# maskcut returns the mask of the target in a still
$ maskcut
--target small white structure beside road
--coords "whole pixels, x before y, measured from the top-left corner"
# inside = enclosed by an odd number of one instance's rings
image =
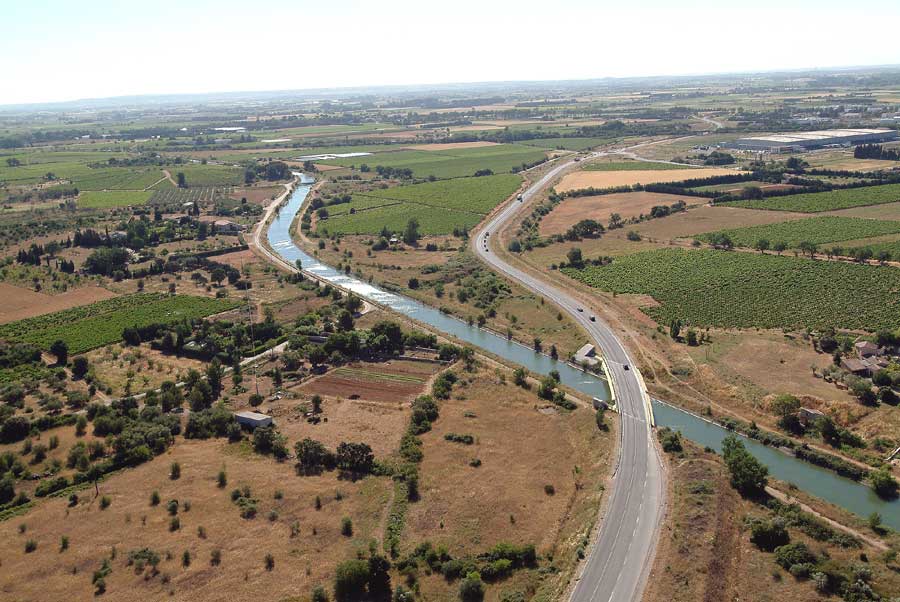
[[[574,356],[574,360],[576,364],[580,365],[597,366],[601,361],[596,356],[596,351],[594,345],[590,344],[586,344],[577,350]]]

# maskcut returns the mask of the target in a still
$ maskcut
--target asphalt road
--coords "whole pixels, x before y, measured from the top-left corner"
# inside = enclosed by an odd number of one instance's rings
[[[514,200],[490,219],[473,240],[474,250],[492,268],[555,303],[585,329],[606,360],[621,418],[621,449],[610,498],[607,502],[599,533],[584,565],[571,597],[572,602],[640,601],[655,549],[657,530],[662,519],[664,498],[661,462],[653,442],[649,419],[649,400],[638,372],[627,352],[610,327],[598,317],[591,322],[592,311],[564,291],[505,262],[491,246],[492,235],[513,217],[532,196],[545,188],[563,171],[574,164],[571,160],[557,166],[523,193],[523,202]]]

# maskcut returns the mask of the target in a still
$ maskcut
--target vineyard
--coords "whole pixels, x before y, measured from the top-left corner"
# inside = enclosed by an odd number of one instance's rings
[[[802,241],[819,245],[825,243],[861,239],[900,232],[900,221],[876,220],[850,217],[822,216],[749,227],[723,230],[698,236],[700,240],[709,241],[716,235],[727,235],[737,247],[752,247],[761,239],[768,240],[770,247],[782,242],[789,248],[797,248]]]
[[[821,192],[772,197],[756,200],[746,200],[727,202],[722,205],[742,208],[813,213],[843,209],[861,206],[874,205],[896,202],[900,201],[900,184],[887,184],[883,185]]]
[[[873,257],[877,257],[880,252],[887,252],[894,261],[900,260],[900,240],[896,240],[892,241],[855,246],[854,249],[861,248],[867,248],[873,251]]]
[[[218,165],[196,165],[184,166],[180,165],[168,168],[174,179],[179,172],[184,173],[188,187],[230,186],[242,184],[244,180],[244,169]]]
[[[150,205],[180,205],[187,202],[211,202],[220,196],[227,196],[233,191],[232,187],[222,187],[206,186],[204,187],[191,187],[186,189],[182,189],[171,187],[158,188],[153,194],[149,201]]]
[[[615,293],[648,294],[661,304],[657,307],[647,307],[642,310],[662,325],[676,318],[689,325],[731,328],[822,328],[831,327],[872,331],[897,328],[900,324],[900,271],[893,268],[814,260],[782,256],[707,250],[662,249],[625,256],[604,267],[564,268],[564,273],[597,288]]]
[[[611,143],[614,139],[610,138],[574,137],[560,137],[556,138],[541,138],[524,141],[521,144],[550,150],[555,149],[561,149],[575,151],[581,151],[605,144]]]
[[[141,170],[130,168],[102,168],[100,169],[93,169],[85,175],[72,178],[72,184],[81,190],[143,190],[151,186],[164,177],[161,168],[146,168]]]
[[[235,300],[179,295],[173,296],[145,293],[114,298],[62,311],[26,319],[0,326],[0,338],[30,343],[47,350],[55,340],[66,341],[71,354],[82,353],[120,340],[124,329],[130,327],[138,328],[158,323],[172,323],[185,319],[196,319],[231,309],[240,303]]]
[[[351,203],[336,205],[328,208],[331,218],[318,222],[317,230],[321,233],[377,234],[385,227],[394,232],[402,231],[412,216],[420,222],[420,233],[430,235],[451,233],[455,228],[470,228],[475,225],[498,204],[518,190],[521,180],[518,175],[506,174],[475,178],[459,178],[398,187],[355,194]]]
[[[79,208],[97,208],[101,209],[145,204],[151,197],[154,193],[150,191],[130,190],[120,191],[85,191],[80,193],[77,200],[77,204]]]

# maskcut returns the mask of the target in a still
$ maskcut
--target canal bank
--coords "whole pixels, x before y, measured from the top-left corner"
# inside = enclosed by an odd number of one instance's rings
[[[351,291],[365,299],[431,326],[458,339],[522,366],[535,373],[547,375],[551,370],[559,371],[562,383],[589,396],[606,400],[610,399],[610,388],[602,378],[574,368],[563,361],[557,361],[504,337],[465,322],[422,303],[383,289],[334,269],[301,250],[293,240],[291,226],[312,185],[312,180],[304,177],[273,217],[264,234],[271,249],[292,266],[300,259],[304,270],[321,280]],[[900,502],[880,499],[871,488],[763,445],[742,435],[738,435],[752,454],[768,466],[773,477],[791,483],[813,495],[863,517],[878,511],[886,526],[900,530]],[[687,438],[699,444],[721,451],[721,441],[732,431],[662,402],[653,401],[655,424],[678,430]]]

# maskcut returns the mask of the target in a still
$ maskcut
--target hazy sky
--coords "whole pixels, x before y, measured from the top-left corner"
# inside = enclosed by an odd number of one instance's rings
[[[251,3],[246,0],[0,0],[2,78],[0,104],[49,101],[138,94],[202,92],[507,80],[576,79],[610,76],[664,75],[900,63],[900,49],[893,31],[900,22],[900,0],[760,0],[739,2],[716,0],[498,0],[367,0],[265,0]]]

